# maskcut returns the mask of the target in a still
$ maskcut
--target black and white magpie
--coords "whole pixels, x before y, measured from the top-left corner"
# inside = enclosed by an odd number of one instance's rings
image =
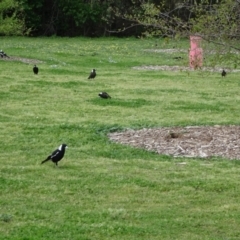
[[[34,74],[38,74],[39,69],[38,68],[36,65],[34,65],[33,70]]]
[[[50,160],[56,164],[56,166],[58,166],[58,162],[63,158],[65,153],[65,149],[69,147],[65,144],[61,144],[59,147],[59,148],[52,152],[53,153],[46,158],[46,159],[41,162],[41,164],[42,164]]]
[[[227,73],[223,68],[222,74],[221,72],[222,77],[225,77]]]
[[[98,95],[102,98],[107,99],[112,97],[106,92],[100,92]]]
[[[0,54],[1,58],[6,57],[10,58],[9,57],[3,50],[0,50]]]
[[[91,69],[93,70],[91,71],[89,76],[88,79],[94,79],[96,76],[96,70],[95,69]]]

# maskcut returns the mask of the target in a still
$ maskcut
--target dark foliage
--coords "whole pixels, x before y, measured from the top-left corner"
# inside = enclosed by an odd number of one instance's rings
[[[139,0],[70,0],[72,1],[66,0],[15,0],[22,5],[25,19],[26,28],[31,30],[31,36],[54,36],[68,36],[72,37],[77,36],[85,36],[92,37],[107,36],[111,35],[116,36],[139,36],[147,29],[140,24],[135,24],[127,18],[123,17],[142,13],[141,4],[145,1]],[[156,5],[159,9],[159,14],[154,17],[168,22],[169,29],[176,25],[176,18],[181,19],[187,23],[190,18],[195,17],[192,11],[189,10],[202,3],[201,0],[178,1],[174,0],[151,0],[147,2]],[[207,1],[209,6],[222,3],[220,2],[222,1],[212,0]],[[175,34],[170,30],[171,35]]]

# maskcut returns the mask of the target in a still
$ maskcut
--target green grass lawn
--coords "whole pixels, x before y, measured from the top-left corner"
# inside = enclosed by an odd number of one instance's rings
[[[107,133],[128,128],[200,125],[238,125],[240,114],[239,73],[230,72],[224,80],[219,72],[150,71],[131,69],[135,66],[151,65],[188,66],[187,50],[189,46],[188,41],[169,41],[159,40],[156,47],[156,40],[102,38],[98,39],[78,38],[13,38],[1,37],[0,48],[11,56],[40,60],[38,76],[32,73],[33,64],[29,64],[18,61],[4,61],[0,59],[0,139],[1,144],[0,165],[0,239],[8,240],[23,239],[38,239],[131,240],[136,239],[197,240],[240,239],[240,189],[239,182],[240,178],[239,161],[232,161],[215,157],[210,159],[173,158],[110,142],[107,137]],[[63,159],[57,169],[52,162],[40,164],[42,160],[64,141],[69,146]],[[177,48],[185,49],[187,53],[156,53],[145,49]],[[113,97],[109,100],[101,99],[97,95],[101,91],[106,91]],[[96,80],[86,80],[92,68],[97,70]],[[183,56],[183,61],[172,59],[176,56]],[[185,165],[177,164],[184,161]]]

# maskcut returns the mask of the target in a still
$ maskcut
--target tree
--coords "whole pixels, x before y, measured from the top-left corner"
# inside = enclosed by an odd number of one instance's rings
[[[2,0],[0,3],[0,35],[22,35],[26,33],[22,9],[20,5],[14,0]]]
[[[104,22],[102,19],[102,17],[106,11],[107,5],[107,1],[99,0],[37,0],[16,0],[23,6],[26,17],[26,25],[32,30],[31,35],[44,35],[49,36],[53,35],[64,36],[77,36],[81,35],[88,36],[98,36],[102,34],[104,30]]]
[[[137,26],[141,26],[146,30],[141,34],[151,37],[155,36],[175,39],[182,38],[188,38],[192,35],[200,36],[204,40],[202,45],[204,45],[204,56],[209,55],[208,60],[208,65],[214,66],[219,65],[231,65],[232,67],[236,67],[240,64],[240,60],[236,52],[240,52],[240,0],[207,0],[163,1],[157,4],[153,1],[138,0],[140,4],[134,5],[134,9],[131,10],[124,13],[121,11],[116,10],[116,16],[129,22],[129,26],[124,26],[119,30],[112,30],[109,32],[121,32]]]
[[[106,5],[99,0],[93,0],[89,1],[83,0],[73,0],[69,1],[65,0],[59,0],[59,7],[63,21],[59,21],[59,25],[61,25],[61,29],[64,29],[68,35],[76,35],[76,33],[81,33],[85,36],[97,36],[102,34],[103,23],[102,18],[103,13],[106,9]]]
[[[240,0],[226,0],[219,4],[202,6],[200,8],[195,10],[196,14],[196,19],[191,20],[192,25],[191,32],[199,34],[203,38],[208,41],[220,45],[229,47],[236,50],[240,51],[240,47],[238,43],[240,38]]]
[[[223,40],[240,39],[240,0],[226,0],[222,1],[204,0],[166,1],[160,1],[160,4],[156,5],[153,1],[149,1],[139,0],[140,4],[134,6],[134,9],[130,12],[123,13],[120,11],[116,11],[115,15],[122,19],[128,20],[131,24],[126,27],[131,28],[140,25],[146,28],[145,35],[157,36],[180,37],[187,37],[193,34],[197,34],[205,39],[219,44],[223,44]],[[120,31],[124,31],[127,29],[123,27]],[[236,47],[239,51],[238,47]]]

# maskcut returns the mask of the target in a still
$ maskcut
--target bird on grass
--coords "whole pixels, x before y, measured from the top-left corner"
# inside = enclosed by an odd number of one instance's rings
[[[50,160],[55,163],[56,166],[58,166],[58,162],[63,158],[65,153],[65,149],[69,147],[65,144],[61,144],[58,149],[54,150],[51,155],[49,155],[46,159],[41,162],[41,164],[42,164]]]
[[[39,69],[38,68],[36,65],[34,65],[33,70],[34,74],[38,74]]]
[[[222,77],[225,77],[227,73],[223,68],[222,74],[221,72]]]
[[[172,58],[178,60],[180,60],[184,58],[180,56],[179,56],[175,57]]]
[[[7,57],[8,58],[10,57],[2,50],[0,50],[0,54],[1,58]]]
[[[91,69],[93,70],[91,71],[89,76],[88,79],[94,79],[96,76],[96,70],[95,69]]]
[[[98,95],[102,98],[107,99],[112,97],[106,92],[100,92]]]

